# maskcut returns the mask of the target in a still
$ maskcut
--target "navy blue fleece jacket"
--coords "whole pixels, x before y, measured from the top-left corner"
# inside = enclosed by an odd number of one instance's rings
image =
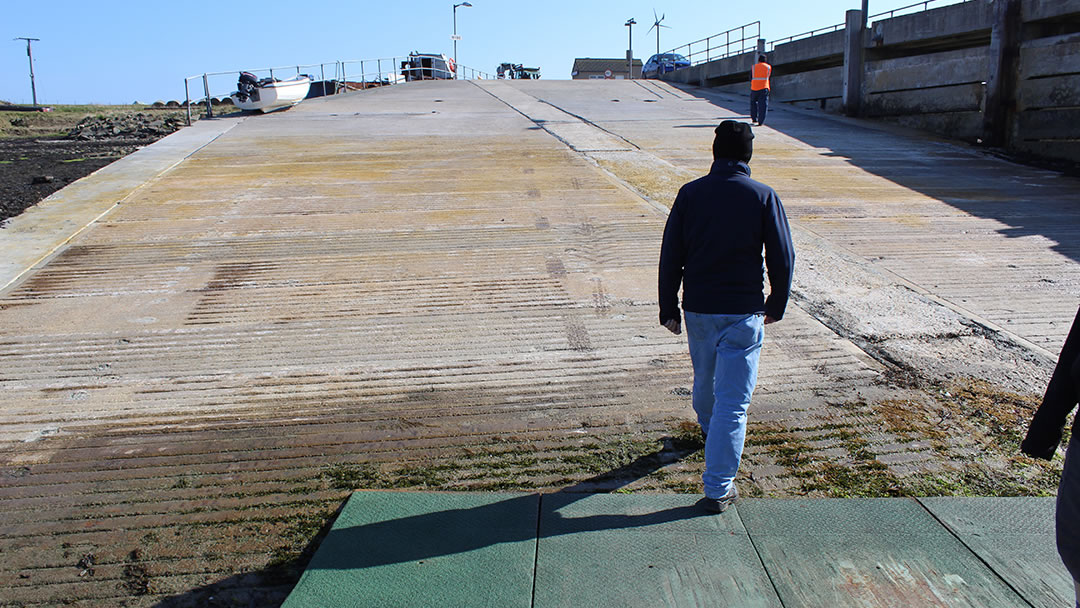
[[[1060,354],[1059,359],[1045,393],[1043,401],[1033,417],[1026,436],[1021,445],[1021,450],[1026,454],[1048,460],[1052,459],[1063,437],[1068,416],[1080,401],[1080,309],[1077,314]],[[1074,418],[1071,436],[1074,440],[1080,436],[1080,415]]]
[[[764,313],[778,321],[782,318],[788,301],[794,264],[794,252],[788,222],[780,200],[773,189],[750,178],[750,170],[747,163],[717,159],[708,175],[684,185],[674,202],[665,227],[659,265],[659,287],[660,323],[673,319],[681,322],[678,295],[680,283],[683,288],[683,309],[697,313],[722,314]],[[763,248],[771,289],[768,299],[764,297]]]

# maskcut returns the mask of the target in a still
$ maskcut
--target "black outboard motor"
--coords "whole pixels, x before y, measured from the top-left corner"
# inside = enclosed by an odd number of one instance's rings
[[[241,72],[238,83],[238,98],[243,101],[250,97],[254,101],[259,101],[259,93],[258,88],[259,80],[254,74],[247,72]]]

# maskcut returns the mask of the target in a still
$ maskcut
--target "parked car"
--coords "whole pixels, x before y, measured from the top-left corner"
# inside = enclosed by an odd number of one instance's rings
[[[690,63],[683,55],[672,53],[664,53],[651,56],[642,68],[642,75],[646,78],[658,78],[660,74],[671,72],[678,69],[690,67]]]
[[[437,79],[453,79],[456,69],[453,60],[441,54],[423,54],[414,52],[409,55],[407,60],[401,62],[401,74],[407,81]]]

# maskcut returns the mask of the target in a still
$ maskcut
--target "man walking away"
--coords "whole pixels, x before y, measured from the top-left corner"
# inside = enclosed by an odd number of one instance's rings
[[[1080,310],[1077,315],[1059,355],[1059,359],[1045,393],[1043,401],[1031,421],[1028,432],[1021,445],[1021,450],[1030,456],[1051,460],[1063,438],[1068,416],[1080,401]],[[1076,591],[1076,606],[1080,608],[1080,460],[1080,415],[1074,421],[1064,459],[1064,465],[1057,495],[1055,523],[1058,553],[1074,580]]]
[[[714,161],[709,175],[683,185],[674,202],[665,227],[659,263],[659,323],[677,335],[682,332],[678,292],[681,283],[689,347],[694,373],[692,404],[705,437],[704,498],[697,504],[711,513],[723,512],[738,496],[734,483],[744,445],[747,411],[755,385],[765,325],[781,320],[788,300],[794,263],[794,254],[788,222],[780,200],[773,189],[750,178],[753,133],[749,124],[728,120],[717,126],[713,149]],[[767,300],[763,293],[763,248],[771,289]]]
[[[751,78],[751,109],[750,114],[752,122],[759,126],[764,124],[767,111],[770,88],[770,79],[772,66],[766,62],[767,58],[765,54],[759,54],[757,63],[752,67]]]

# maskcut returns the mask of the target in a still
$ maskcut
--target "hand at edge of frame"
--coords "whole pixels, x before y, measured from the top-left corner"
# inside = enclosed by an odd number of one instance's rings
[[[777,319],[774,318],[768,315],[766,315],[764,319],[764,325],[768,325],[777,322]]]
[[[663,323],[663,326],[671,332],[676,335],[681,334],[681,322],[674,319],[669,319]]]

